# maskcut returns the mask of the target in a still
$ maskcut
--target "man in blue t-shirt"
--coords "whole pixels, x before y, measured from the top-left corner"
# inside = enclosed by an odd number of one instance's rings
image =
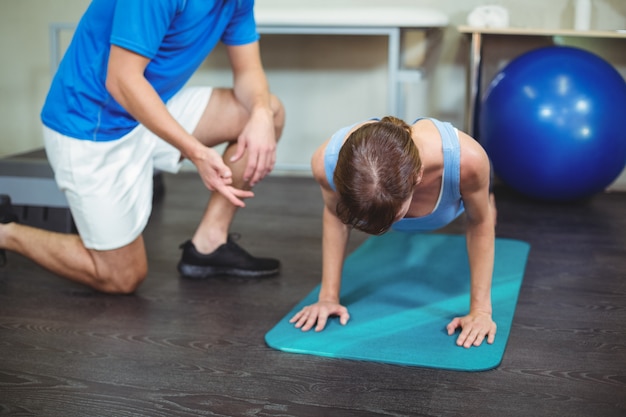
[[[280,265],[278,260],[253,257],[236,244],[228,230],[237,209],[244,206],[243,199],[252,197],[251,188],[273,170],[277,142],[284,124],[284,110],[279,100],[271,94],[261,62],[252,0],[93,0],[83,16],[55,76],[41,113],[46,151],[58,185],[67,197],[79,235],[56,234],[15,223],[15,216],[0,214],[0,256],[7,249],[20,253],[59,275],[107,293],[132,293],[147,275],[147,261],[142,233],[151,212],[153,170],[177,172],[184,157],[192,161],[206,187],[212,191],[208,206],[194,235],[180,247],[184,250],[177,269],[185,278],[204,278],[215,275],[266,276],[278,273]],[[184,86],[219,41],[225,44],[234,77],[233,89]],[[228,144],[221,157],[212,147],[222,143]],[[4,202],[0,212],[8,213],[10,209]]]

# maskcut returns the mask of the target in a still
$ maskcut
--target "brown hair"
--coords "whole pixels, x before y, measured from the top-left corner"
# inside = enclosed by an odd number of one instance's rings
[[[365,124],[357,129],[349,136],[339,152],[338,160],[333,179],[339,198],[336,210],[338,216],[343,223],[370,234],[378,235],[387,231],[391,226],[404,202],[411,197],[422,165],[418,150],[412,139],[410,126],[398,118],[387,116],[377,122]]]

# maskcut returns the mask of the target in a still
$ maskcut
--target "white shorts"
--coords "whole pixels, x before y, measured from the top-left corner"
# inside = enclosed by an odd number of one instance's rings
[[[55,174],[56,182],[67,198],[76,227],[86,248],[100,250],[110,250],[122,247],[134,241],[143,231],[151,214],[154,170],[177,172],[181,165],[181,154],[179,150],[158,137],[140,124],[128,134],[117,140],[102,142],[79,140],[65,136],[44,126],[44,139],[47,156]],[[207,106],[212,91],[210,87],[184,88],[167,103],[168,109],[175,119],[189,132],[193,132]]]

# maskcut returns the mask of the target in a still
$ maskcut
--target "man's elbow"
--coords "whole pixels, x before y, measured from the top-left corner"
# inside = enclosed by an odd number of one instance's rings
[[[114,75],[109,72],[108,71],[105,81],[105,88],[110,95],[115,98],[119,97],[121,89],[118,80]]]

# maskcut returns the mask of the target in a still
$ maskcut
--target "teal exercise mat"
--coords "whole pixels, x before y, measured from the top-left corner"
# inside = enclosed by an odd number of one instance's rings
[[[496,238],[494,272],[492,288],[493,317],[498,327],[495,343],[467,349],[455,345],[458,333],[448,337],[445,327],[453,317],[466,314],[469,307],[469,266],[464,235],[412,234],[392,231],[380,236],[370,237],[347,258],[344,267],[341,296],[342,304],[348,308],[351,317],[347,325],[342,326],[336,318],[329,319],[326,328],[320,332],[298,330],[288,320],[304,306],[317,301],[319,285],[265,335],[267,346],[286,352],[315,355],[327,357],[464,371],[481,371],[495,368],[501,363],[509,335],[530,247],[526,242],[509,239]]]

